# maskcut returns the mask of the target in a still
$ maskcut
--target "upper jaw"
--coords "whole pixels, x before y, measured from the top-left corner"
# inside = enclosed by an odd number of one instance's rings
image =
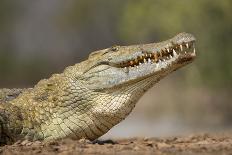
[[[117,50],[112,50],[112,48],[101,50],[101,52],[94,52],[103,55],[108,52],[106,51],[112,51],[108,54],[110,55],[106,54],[106,57],[104,56],[96,62],[96,58],[93,65],[84,72],[86,72],[100,65],[108,65],[112,67],[121,68],[134,68],[134,67],[138,68],[141,64],[148,63],[155,63],[157,64],[163,61],[169,60],[173,58],[173,57],[177,58],[179,57],[183,58],[184,57],[188,58],[188,60],[192,59],[196,56],[195,43],[195,38],[193,35],[186,33],[180,33],[171,39],[158,43],[154,43],[141,45],[121,46],[123,47],[117,46]]]
[[[196,55],[195,44],[195,38],[190,34],[185,33],[181,33],[170,40],[158,43],[149,44],[145,45],[141,45],[141,47],[139,47],[134,51],[132,51],[128,56],[126,55],[122,55],[125,53],[122,53],[121,59],[117,58],[110,61],[108,65],[119,68],[130,68],[128,69],[138,68],[143,64],[156,64],[158,65],[163,63],[161,62],[171,62],[168,60],[178,60],[178,62],[186,61],[190,61],[194,59]]]

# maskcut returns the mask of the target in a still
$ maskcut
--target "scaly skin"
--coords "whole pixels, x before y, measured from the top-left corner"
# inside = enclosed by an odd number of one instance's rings
[[[146,44],[126,46],[116,46],[92,53],[87,60],[70,67],[66,68],[64,72],[60,74],[54,74],[51,78],[42,80],[33,88],[27,89],[12,89],[14,90],[4,89],[0,90],[0,134],[2,143],[7,143],[22,139],[37,140],[43,140],[47,141],[69,137],[76,139],[85,138],[93,140],[101,136],[127,117],[134,107],[136,103],[143,94],[158,81],[173,71],[193,61],[196,55],[194,45],[195,39],[192,35],[185,33],[181,33],[173,38],[159,43]]]

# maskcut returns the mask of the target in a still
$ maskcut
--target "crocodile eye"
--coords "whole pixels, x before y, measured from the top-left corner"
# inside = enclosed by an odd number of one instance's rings
[[[119,50],[119,46],[116,45],[111,47],[111,51],[114,51],[115,52]]]

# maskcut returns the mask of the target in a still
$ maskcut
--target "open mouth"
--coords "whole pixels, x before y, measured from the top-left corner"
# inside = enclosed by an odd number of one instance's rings
[[[181,60],[185,61],[189,61],[193,59],[196,55],[195,46],[195,41],[190,41],[192,42],[187,42],[180,44],[176,44],[171,46],[167,48],[164,48],[159,51],[151,51],[147,52],[145,51],[144,50],[143,55],[138,56],[137,58],[120,63],[119,66],[121,68],[133,67],[137,67],[143,64],[148,63],[156,63],[156,64],[168,61],[169,60],[175,58],[179,58],[177,57],[181,56]]]

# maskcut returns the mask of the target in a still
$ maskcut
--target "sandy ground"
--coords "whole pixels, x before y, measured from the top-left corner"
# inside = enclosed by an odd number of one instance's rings
[[[195,135],[183,137],[157,138],[136,138],[115,140],[97,141],[92,142],[83,139],[78,141],[77,140],[65,139],[64,140],[47,143],[35,142],[24,141],[15,143],[16,144],[3,146],[0,149],[1,154],[45,154],[59,154],[63,155],[70,154],[126,154],[156,154],[160,155],[165,154],[182,154],[186,155],[199,154],[206,154],[204,155],[213,154],[232,154],[232,134],[228,135],[222,134],[218,135],[200,134],[202,135]]]

